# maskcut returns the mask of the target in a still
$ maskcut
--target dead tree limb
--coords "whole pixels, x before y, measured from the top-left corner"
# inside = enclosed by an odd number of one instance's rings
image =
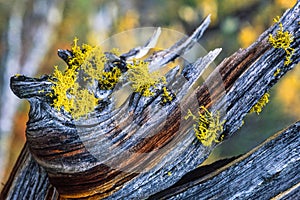
[[[216,144],[206,146],[200,143],[195,136],[191,121],[183,121],[183,117],[187,115],[187,110],[197,108],[202,105],[213,113],[220,112],[221,120],[226,120],[223,130],[218,140],[227,139],[242,125],[242,120],[257,101],[288,71],[292,69],[299,61],[299,13],[300,1],[294,7],[287,11],[280,19],[284,30],[288,31],[293,37],[293,41],[290,46],[294,51],[291,62],[285,65],[286,52],[281,49],[274,49],[268,41],[269,34],[276,34],[279,28],[278,23],[268,29],[248,49],[242,49],[223,61],[214,71],[203,84],[190,94],[186,95],[193,84],[219,53],[219,49],[212,51],[192,64],[185,66],[180,74],[178,67],[171,70],[166,76],[169,88],[177,94],[175,100],[166,105],[161,105],[159,94],[146,98],[137,93],[133,93],[123,105],[117,109],[103,105],[90,114],[87,119],[74,120],[67,112],[59,112],[51,106],[48,94],[51,90],[52,83],[47,76],[39,78],[31,78],[20,75],[11,78],[11,88],[18,97],[28,99],[31,105],[30,117],[26,132],[28,149],[35,160],[28,158],[30,162],[37,162],[45,171],[36,172],[43,174],[36,177],[44,177],[43,173],[47,173],[49,181],[58,192],[60,198],[100,198],[119,199],[146,198],[172,186],[184,175],[195,168],[205,160]],[[206,19],[190,38],[179,42],[169,49],[155,53],[148,58],[149,66],[162,66],[175,59],[191,47],[194,42],[200,38],[210,19]],[[31,170],[26,167],[13,174],[1,195],[8,198],[14,196],[19,189],[14,183],[18,178],[22,177],[22,170]],[[282,134],[276,139],[272,138],[255,152],[251,152],[246,156],[253,155],[258,151],[269,147],[268,151],[273,152],[273,144],[279,146],[283,136],[295,138],[288,134]],[[40,191],[30,191],[25,189],[30,186],[25,184],[23,190],[34,197]],[[177,195],[199,195],[191,190],[198,187],[196,183],[188,192]],[[296,123],[291,130],[298,134],[300,128]],[[291,159],[298,160],[299,147]],[[126,56],[133,56],[132,52],[127,54],[123,54],[120,59],[126,60]],[[273,170],[270,174],[261,175],[267,178],[274,175]],[[299,184],[292,179],[288,186]],[[292,166],[282,163],[277,166],[288,166],[287,171]],[[252,189],[246,183],[244,191]],[[107,98],[114,91],[106,91]],[[277,69],[281,69],[279,73],[274,75]],[[262,183],[273,183],[271,180]],[[53,198],[46,194],[45,198]],[[212,180],[208,178],[207,183]]]
[[[33,158],[28,149],[27,143],[25,145],[16,163],[8,181],[2,191],[0,199],[18,199],[22,198],[27,199],[44,199],[50,190],[50,184],[46,173],[44,169],[35,162]]]
[[[225,199],[229,198],[248,199],[260,199],[258,198],[269,199],[277,197],[288,199],[299,199],[300,186],[299,182],[300,178],[299,171],[300,164],[299,159],[299,154],[300,150],[299,145],[300,140],[298,136],[300,131],[300,122],[297,122],[285,130],[276,134],[249,152],[242,156],[229,162],[224,162],[223,166],[214,169],[211,173],[207,173],[212,166],[205,166],[197,169],[191,172],[184,177],[175,185],[150,197],[149,199],[190,199],[199,197],[202,199]]]

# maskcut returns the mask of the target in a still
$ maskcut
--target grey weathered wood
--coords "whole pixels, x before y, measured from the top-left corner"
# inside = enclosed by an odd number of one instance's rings
[[[269,199],[276,197],[286,199],[299,199],[300,195],[300,175],[299,171],[300,167],[300,148],[299,146],[300,140],[299,136],[300,132],[300,121],[288,127],[286,130],[280,132],[269,138],[264,142],[246,154],[219,168],[212,172],[201,177],[197,177],[200,171],[205,170],[205,166],[201,169],[197,169],[189,174],[189,179],[179,185],[167,189],[149,198],[150,199],[238,199]]]
[[[222,62],[208,78],[204,84],[200,86],[186,99],[185,95],[193,83],[201,74],[207,64],[212,61],[219,51],[213,51],[190,66],[185,66],[181,74],[176,75],[177,67],[166,76],[170,81],[169,87],[177,93],[176,101],[163,107],[159,106],[159,96],[148,98],[142,98],[137,94],[133,94],[120,109],[92,113],[88,120],[80,120],[75,124],[66,113],[58,113],[50,106],[46,96],[41,92],[36,92],[42,89],[48,93],[51,84],[46,78],[36,79],[20,76],[12,78],[12,89],[20,98],[29,98],[32,108],[27,129],[27,136],[29,148],[35,159],[47,171],[51,182],[64,197],[74,197],[82,192],[83,196],[87,197],[87,185],[99,181],[99,186],[104,183],[105,187],[98,188],[99,196],[114,199],[147,198],[174,184],[185,174],[203,162],[215,146],[205,147],[193,136],[192,122],[179,123],[182,117],[186,115],[186,109],[203,105],[212,111],[221,110],[222,119],[226,119],[225,129],[222,135],[228,138],[240,127],[243,118],[262,95],[276,83],[288,70],[292,69],[299,60],[299,23],[295,23],[299,17],[299,1],[293,9],[286,12],[281,19],[284,29],[289,31],[295,38],[292,46],[295,50],[291,64],[284,66],[285,52],[281,49],[273,49],[267,40],[269,33],[275,33],[278,28],[278,24],[273,26],[261,35],[259,39],[247,49],[240,50]],[[144,171],[129,171],[133,168],[127,168],[123,172],[103,167],[101,159],[92,159],[91,155],[82,146],[82,140],[78,139],[78,133],[82,133],[87,137],[83,139],[86,144],[95,144],[88,151],[101,156],[108,146],[103,146],[105,138],[94,139],[99,135],[109,133],[113,135],[112,141],[120,143],[120,150],[112,148],[114,154],[109,154],[105,161],[113,161],[120,165],[127,160],[122,151],[127,148],[143,153],[156,149],[160,150],[167,144],[172,143],[173,147],[157,155],[159,159],[148,160],[142,157],[140,164],[135,156],[130,157],[130,161],[140,167],[149,167]],[[53,146],[57,146],[61,152],[72,152],[72,145],[78,145],[81,150],[81,156],[64,158],[60,153],[56,155]],[[13,186],[11,181],[7,186],[9,193],[15,193],[18,188]],[[165,65],[165,59],[161,59],[158,54],[151,58],[151,62],[162,60],[161,65]],[[178,55],[168,54],[170,50],[166,50],[168,62]],[[181,42],[170,49],[179,52],[175,48],[182,48],[181,44],[190,44]],[[11,180],[15,180],[23,174],[12,174]],[[274,72],[278,68],[282,69],[278,76],[274,76]],[[147,139],[147,135],[155,134],[153,138]],[[111,128],[112,119],[117,126]],[[161,113],[168,113],[167,120]],[[8,193],[2,193],[3,198]],[[250,190],[245,186],[244,191]],[[55,155],[49,158],[48,154]],[[149,113],[149,108],[154,109]],[[46,141],[52,141],[51,145]],[[93,141],[97,141],[97,146]],[[172,173],[171,177],[168,172]],[[182,79],[186,79],[185,83]]]
[[[33,158],[28,149],[28,145],[26,143],[17,161],[9,179],[6,184],[1,193],[0,199],[44,199],[51,188],[49,182],[47,175],[44,169],[35,162]]]
[[[210,52],[207,56],[200,58],[191,66],[187,66],[183,71],[189,80],[184,80],[182,75],[178,74],[179,68],[172,69],[165,77],[169,82],[169,87],[177,94],[175,102],[165,105],[161,105],[159,92],[152,97],[146,98],[137,93],[133,93],[125,104],[118,109],[109,106],[102,110],[95,110],[89,117],[75,121],[66,112],[59,112],[50,105],[48,94],[51,90],[52,83],[45,77],[37,79],[22,76],[16,76],[11,78],[11,88],[18,97],[28,99],[31,106],[26,132],[29,149],[38,163],[45,168],[50,178],[50,182],[58,189],[59,193],[65,197],[87,196],[91,190],[90,184],[95,185],[95,181],[104,184],[102,191],[98,192],[101,197],[109,195],[113,190],[120,190],[115,185],[123,184],[137,176],[141,177],[137,181],[142,180],[148,172],[142,173],[146,166],[156,166],[155,171],[166,172],[160,168],[165,166],[163,156],[157,160],[153,153],[147,153],[147,148],[157,148],[167,143],[174,132],[168,131],[167,127],[159,127],[165,124],[173,126],[173,123],[165,122],[165,118],[175,120],[163,113],[169,113],[177,107],[179,102],[184,96],[192,85],[219,53],[220,49]],[[184,53],[202,35],[203,29],[207,28],[209,21],[208,17],[196,32],[184,42],[175,44],[171,49],[178,53]],[[162,65],[165,65],[165,58],[169,61],[180,55],[170,53],[170,49],[160,52],[164,57]],[[158,141],[153,139],[146,137],[157,131]],[[157,116],[148,117],[148,107],[153,107],[152,113]],[[120,183],[113,183],[114,179],[122,176]],[[150,61],[155,62],[161,58],[157,56]],[[160,152],[166,154],[172,149]],[[129,161],[134,164],[121,164]],[[145,166],[144,160],[150,159]],[[151,118],[159,120],[151,122]],[[177,131],[176,127],[170,130]],[[72,153],[73,150],[80,153]],[[194,138],[193,134],[189,137]],[[153,129],[156,125],[157,129]],[[155,162],[163,162],[158,164]]]

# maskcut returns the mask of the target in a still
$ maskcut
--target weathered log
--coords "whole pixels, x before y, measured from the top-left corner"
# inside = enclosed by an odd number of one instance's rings
[[[177,129],[160,127],[164,123],[165,117],[161,118],[154,122],[146,123],[153,116],[149,116],[147,106],[153,106],[153,113],[162,116],[161,112],[170,112],[178,106],[178,102],[184,95],[205,69],[214,59],[221,50],[215,50],[193,64],[194,67],[189,66],[184,72],[188,74],[191,81],[184,81],[174,76],[179,71],[178,67],[171,70],[166,76],[168,82],[178,86],[172,90],[177,93],[176,101],[163,107],[160,103],[158,95],[147,98],[135,92],[120,109],[112,110],[109,106],[103,110],[97,109],[86,119],[73,120],[71,116],[63,112],[59,112],[50,105],[50,99],[47,95],[51,90],[52,85],[47,76],[37,79],[18,75],[11,79],[11,88],[18,97],[28,99],[31,106],[26,132],[29,149],[38,163],[46,169],[50,181],[55,187],[63,198],[78,198],[94,196],[98,198],[107,196],[142,172],[154,167],[159,160],[163,160],[163,156],[156,157],[157,152],[152,149],[159,149],[168,143]],[[151,59],[150,64],[156,62],[155,67],[159,64],[158,60],[164,57],[162,65],[173,60],[178,56],[178,52],[182,53],[198,40],[209,23],[209,17],[204,22],[186,42],[180,42],[171,47],[172,51],[168,50],[160,52],[160,56]],[[166,149],[160,152],[166,155],[172,149]],[[177,124],[165,122],[172,126]],[[148,139],[146,135],[154,135]],[[176,119],[170,116],[171,121]],[[157,124],[157,129],[152,128]],[[129,54],[123,54],[122,58]]]
[[[202,145],[194,135],[191,121],[183,121],[188,109],[195,110],[202,104],[213,113],[220,111],[221,115],[221,120],[226,119],[221,137],[228,138],[241,126],[243,118],[266,91],[270,89],[288,70],[292,69],[299,60],[299,1],[293,9],[286,12],[281,19],[284,29],[289,31],[293,36],[294,40],[290,47],[295,49],[291,64],[284,65],[285,53],[282,49],[274,49],[268,42],[269,33],[275,34],[278,29],[278,23],[263,33],[255,43],[245,50],[240,50],[222,62],[201,86],[186,97],[187,92],[198,78],[219,53],[218,49],[211,52],[206,56],[187,66],[178,74],[179,68],[174,68],[166,75],[168,86],[176,95],[175,100],[168,104],[162,106],[159,94],[146,98],[136,93],[132,94],[121,108],[115,109],[109,106],[97,109],[89,115],[87,119],[74,120],[67,112],[59,112],[51,106],[51,99],[46,94],[50,92],[53,83],[49,81],[47,76],[37,79],[20,76],[11,77],[11,88],[18,97],[28,99],[31,106],[26,133],[28,148],[36,162],[46,170],[50,182],[58,192],[61,198],[108,198],[115,199],[146,198],[176,183],[183,175],[192,170],[204,161],[216,144],[209,146]],[[198,39],[203,31],[207,27],[208,19],[186,42],[182,41],[167,50],[155,54],[148,59],[150,66],[162,66],[174,59],[192,44],[193,38]],[[8,197],[17,196],[16,189],[13,183],[23,175],[15,173],[11,178],[1,196]],[[274,72],[279,68],[281,72],[274,77]]]
[[[300,186],[299,182],[300,178],[299,170],[300,164],[299,159],[300,149],[299,144],[300,122],[297,122],[285,130],[276,134],[268,139],[260,145],[244,155],[233,160],[231,159],[223,161],[220,166],[214,167],[217,163],[211,165],[213,166],[203,166],[189,173],[173,186],[150,197],[149,199],[230,199],[269,199],[273,198],[284,199],[299,199],[300,195]],[[214,171],[209,172],[210,169],[214,169]]]
[[[10,175],[10,177],[6,184],[1,193],[0,199],[45,199],[48,193],[50,193],[53,189],[51,189],[49,181],[46,173],[44,169],[34,161],[34,160],[28,149],[28,145],[25,144],[13,169]]]

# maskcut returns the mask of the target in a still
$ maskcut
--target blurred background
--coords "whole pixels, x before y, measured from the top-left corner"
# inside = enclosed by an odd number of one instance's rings
[[[27,101],[19,99],[12,94],[9,87],[9,78],[15,74],[23,74],[37,77],[43,74],[53,73],[53,65],[66,66],[57,56],[57,49],[69,49],[75,36],[79,38],[81,43],[98,44],[113,35],[129,29],[141,27],[161,27],[171,29],[188,35],[199,25],[203,18],[211,14],[212,23],[201,39],[200,44],[208,51],[219,47],[223,49],[215,63],[217,64],[240,48],[244,48],[251,44],[259,35],[273,23],[272,19],[278,15],[282,15],[286,9],[291,8],[297,0],[229,0],[225,1],[219,0],[186,0],[168,1],[154,0],[150,1],[130,0],[125,1],[117,0],[55,0],[51,1],[43,0],[12,0],[8,1],[0,0],[0,120],[0,190],[1,190],[25,142],[25,130],[28,117],[29,105]],[[206,163],[222,158],[245,153],[279,130],[300,119],[300,68],[298,65],[284,77],[270,92],[270,102],[260,115],[250,114],[245,118],[245,124],[234,137],[218,146],[211,155]],[[121,45],[134,47],[132,41],[128,39],[118,41]]]

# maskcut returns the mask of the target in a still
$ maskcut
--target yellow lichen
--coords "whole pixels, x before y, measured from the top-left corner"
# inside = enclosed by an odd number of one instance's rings
[[[86,116],[96,108],[99,99],[95,97],[96,86],[97,87],[103,90],[112,90],[119,81],[122,75],[121,69],[116,66],[112,66],[109,60],[100,47],[92,46],[86,44],[78,45],[78,40],[76,37],[71,48],[71,56],[67,60],[68,66],[65,71],[60,71],[56,65],[53,75],[48,79],[53,83],[52,92],[47,95],[52,98],[52,106],[59,111],[63,110],[70,113],[73,118],[76,119]],[[143,61],[133,60],[132,63],[127,64],[128,69],[127,77],[131,84],[134,91],[148,97],[154,95],[154,91],[158,88],[158,84],[166,85],[166,79],[164,76],[160,76],[158,72],[149,72],[148,63]],[[165,103],[172,101],[175,96],[164,86],[162,89],[162,102]],[[118,49],[113,49],[111,53],[119,55]]]
[[[98,81],[102,89],[108,90],[113,89],[113,88],[118,82],[121,75],[121,71],[119,68],[115,67],[110,71],[106,71],[104,70],[107,59],[104,53],[100,47],[94,47],[88,46],[90,45],[84,45],[90,47],[87,48],[91,50],[85,52],[85,59],[82,63],[80,67],[80,68],[84,73],[85,75],[84,80],[90,83],[91,84],[96,80]],[[114,49],[114,54],[118,53],[116,49]]]
[[[104,67],[107,60],[105,55],[99,47],[95,47],[85,44],[78,46],[77,42],[78,38],[75,38],[72,48],[71,47],[72,57],[68,61],[69,67],[63,72],[59,70],[56,65],[54,72],[51,77],[50,80],[53,84],[52,88],[53,92],[47,95],[53,98],[52,106],[61,112],[62,107],[65,111],[69,112],[74,119],[77,119],[84,116],[93,111],[98,102],[98,101],[93,92],[88,90],[87,88],[91,88],[95,81],[99,81],[101,85],[105,86],[105,89],[111,89],[116,83],[121,73],[119,69],[117,68],[109,72],[104,72]],[[85,82],[83,83],[79,81],[79,73]]]
[[[262,110],[262,109],[269,101],[269,95],[270,97],[269,93],[265,93],[257,103],[253,106],[249,112],[251,113],[256,112],[258,115]]]
[[[110,71],[106,72],[102,72],[100,75],[99,79],[98,79],[100,84],[100,88],[102,89],[109,90],[113,89],[116,84],[118,83],[119,79],[122,74],[120,69],[116,67],[115,67]]]
[[[60,111],[62,107],[63,109],[70,113],[74,106],[74,99],[67,96],[69,95],[73,95],[75,94],[75,90],[79,87],[77,82],[76,84],[76,78],[77,72],[73,69],[68,69],[64,72],[60,71],[56,65],[55,69],[51,79],[50,80],[50,81],[55,84],[52,86],[53,94],[51,92],[49,95],[50,97],[54,97],[53,103],[52,104],[56,109]]]
[[[71,51],[73,55],[73,57],[68,60],[68,64],[71,66],[75,65],[76,66],[80,66],[86,61],[88,57],[91,53],[93,50],[94,52],[95,47],[89,46],[91,45],[83,44],[80,48],[77,43],[78,42],[78,38],[75,38],[73,42],[73,47],[72,45]]]
[[[93,111],[97,105],[98,101],[98,99],[91,93],[86,89],[81,89],[83,90],[76,90],[76,92],[74,96],[74,100],[73,109],[71,113],[72,117],[75,119],[77,119],[81,117],[87,116],[87,114]]]
[[[62,107],[65,111],[69,112],[74,119],[79,119],[77,118],[85,116],[89,113],[92,112],[97,104],[98,100],[95,96],[86,89],[82,89],[76,81],[77,79],[77,72],[73,69],[68,69],[64,72],[59,71],[56,65],[54,72],[50,81],[54,84],[52,87],[53,92],[48,95],[53,98],[52,106],[61,112]]]
[[[225,120],[224,119],[221,123],[220,118],[220,113],[218,112],[214,114],[210,112],[203,106],[199,107],[202,111],[203,112],[199,111],[198,114],[200,116],[196,116],[189,110],[188,109],[188,113],[185,117],[187,120],[190,116],[196,123],[192,126],[194,127],[195,135],[201,142],[204,146],[211,146],[213,142],[217,143],[221,141],[218,139],[220,135],[223,131],[223,126],[225,122]]]
[[[280,72],[281,71],[280,68],[277,68],[275,72],[274,73],[275,78]]]
[[[85,52],[83,57],[85,57],[85,58],[81,63],[80,68],[87,76],[90,80],[95,79],[99,79],[100,75],[103,71],[105,66],[105,64],[107,61],[107,59],[104,53],[100,47],[93,47],[84,44],[85,46],[89,46],[90,51]],[[81,60],[81,58],[78,59]]]
[[[121,55],[119,49],[117,48],[112,48],[110,52],[115,55],[118,56],[120,56]]]
[[[127,65],[128,69],[128,73],[127,74],[128,78],[132,85],[133,90],[140,93],[144,96],[149,97],[149,96],[153,96],[154,94],[153,90],[156,89],[157,84],[162,83],[166,83],[166,81],[165,77],[161,76],[160,76],[158,72],[151,72],[150,74],[148,67],[148,63],[143,61],[133,60],[133,63]]]
[[[165,104],[172,101],[174,97],[174,95],[172,95],[172,93],[168,91],[166,87],[165,86],[162,88],[162,92],[163,92],[161,96],[161,100],[163,104]]]
[[[279,28],[274,36],[271,34],[269,34],[269,43],[275,48],[281,48],[285,50],[286,54],[287,54],[285,58],[284,65],[287,65],[291,63],[291,58],[294,52],[294,49],[290,47],[290,46],[293,41],[293,36],[287,31],[283,31],[283,26],[281,22],[280,23],[279,21],[279,17],[275,18],[274,17],[274,22],[279,22],[279,27]]]

